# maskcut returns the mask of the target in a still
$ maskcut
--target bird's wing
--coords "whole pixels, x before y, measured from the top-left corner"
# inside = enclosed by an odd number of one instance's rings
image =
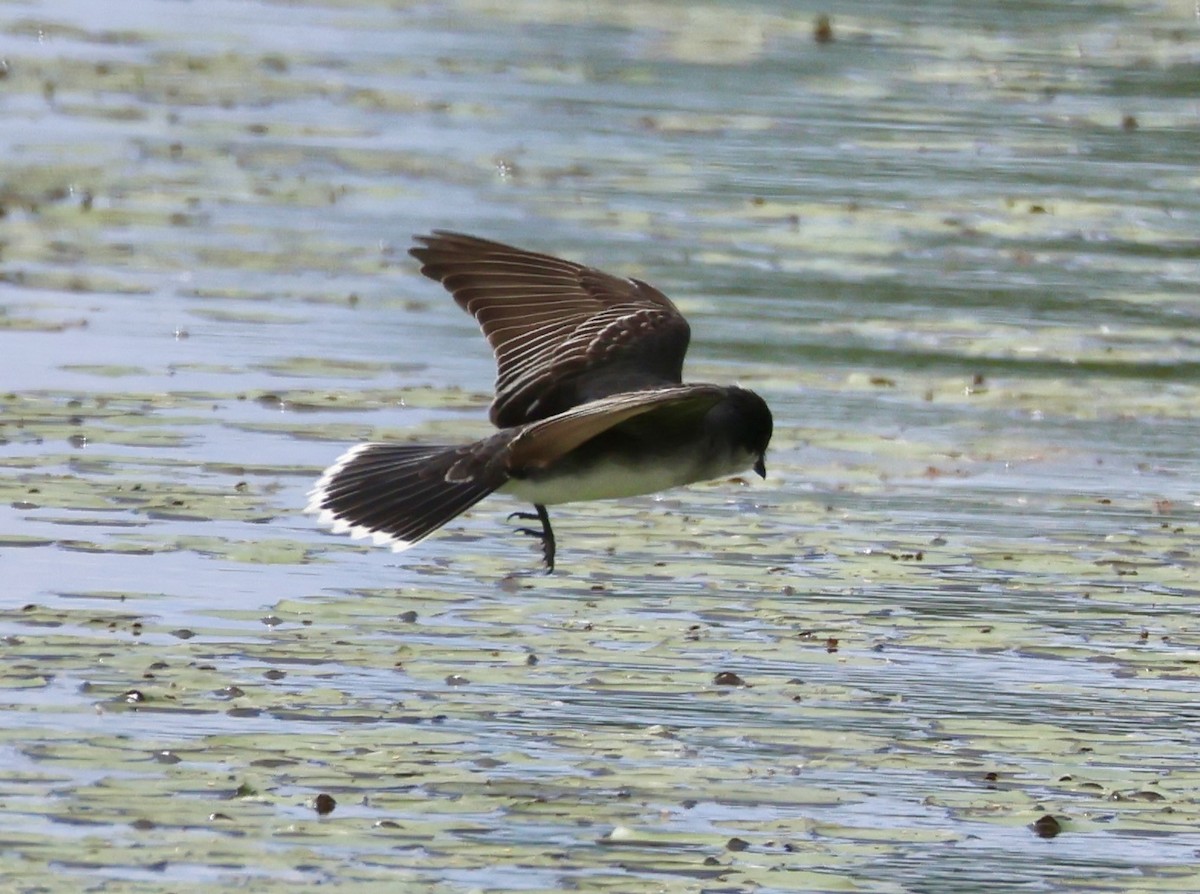
[[[673,416],[702,414],[723,399],[726,389],[713,385],[679,385],[633,392],[628,392],[578,405],[563,413],[528,425],[510,442],[508,462],[510,469],[544,468],[591,439],[636,417],[651,413]]]
[[[415,238],[418,244],[409,252],[422,263],[421,273],[442,283],[460,306],[475,317],[494,352],[497,363],[496,393],[489,416],[501,429],[552,417],[580,404],[617,393],[679,383],[690,334],[689,325],[668,297],[653,287],[636,279],[622,279],[573,262],[457,233],[438,231]]]

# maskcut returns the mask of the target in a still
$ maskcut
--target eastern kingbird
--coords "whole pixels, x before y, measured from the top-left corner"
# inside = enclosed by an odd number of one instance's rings
[[[556,544],[546,505],[639,495],[752,469],[765,478],[764,455],[772,434],[772,414],[761,396],[743,388],[680,382],[690,325],[665,295],[645,282],[617,277],[569,261],[462,234],[438,230],[416,239],[410,254],[421,263],[421,273],[443,284],[462,308],[475,317],[495,354],[498,370],[490,419],[499,432],[463,446],[363,443],[345,452],[316,482],[306,509],[338,533],[371,538],[398,551],[411,547],[494,491],[512,494],[534,505],[535,512],[509,515],[541,523],[519,531],[540,539],[548,572],[554,569]]]

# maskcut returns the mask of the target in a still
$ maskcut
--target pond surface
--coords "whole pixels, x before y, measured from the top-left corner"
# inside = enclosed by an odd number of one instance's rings
[[[1200,22],[1190,2],[870,3],[835,13],[829,43],[814,39],[821,6],[775,2],[84,2],[33,0],[0,9],[0,485],[0,711],[0,878],[8,890],[169,891],[333,889],[475,891],[1197,891],[1200,836],[1200,575]],[[540,575],[536,547],[503,520],[518,505],[497,496],[403,555],[327,534],[300,512],[313,479],[346,447],[369,437],[461,442],[485,433],[493,362],[474,324],[406,255],[412,235],[438,227],[475,233],[647,279],[675,298],[693,325],[689,380],[745,383],[767,397],[777,418],[767,481],[721,481],[642,499],[558,507],[559,573]]]

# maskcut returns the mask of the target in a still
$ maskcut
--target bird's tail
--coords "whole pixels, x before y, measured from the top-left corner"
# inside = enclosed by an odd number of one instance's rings
[[[403,551],[423,539],[501,486],[508,479],[487,440],[464,446],[428,446],[386,443],[363,443],[349,450],[326,470],[310,492],[306,512],[318,514],[320,523],[331,525],[334,533],[348,533],[354,538],[370,536],[377,545],[389,544],[394,551]]]

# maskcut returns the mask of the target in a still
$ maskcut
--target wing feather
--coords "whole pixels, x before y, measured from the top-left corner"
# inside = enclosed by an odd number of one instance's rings
[[[727,389],[714,385],[681,385],[623,393],[582,404],[556,416],[527,425],[510,443],[508,459],[510,469],[544,468],[591,439],[638,416],[668,408],[685,413],[703,413],[725,397]]]
[[[678,384],[690,335],[688,324],[668,297],[653,287],[636,279],[623,279],[563,259],[457,233],[438,231],[415,238],[418,244],[409,252],[421,262],[423,274],[441,282],[460,306],[476,318],[497,359],[496,395],[489,416],[498,427],[511,427],[548,418],[576,406],[617,393]]]

